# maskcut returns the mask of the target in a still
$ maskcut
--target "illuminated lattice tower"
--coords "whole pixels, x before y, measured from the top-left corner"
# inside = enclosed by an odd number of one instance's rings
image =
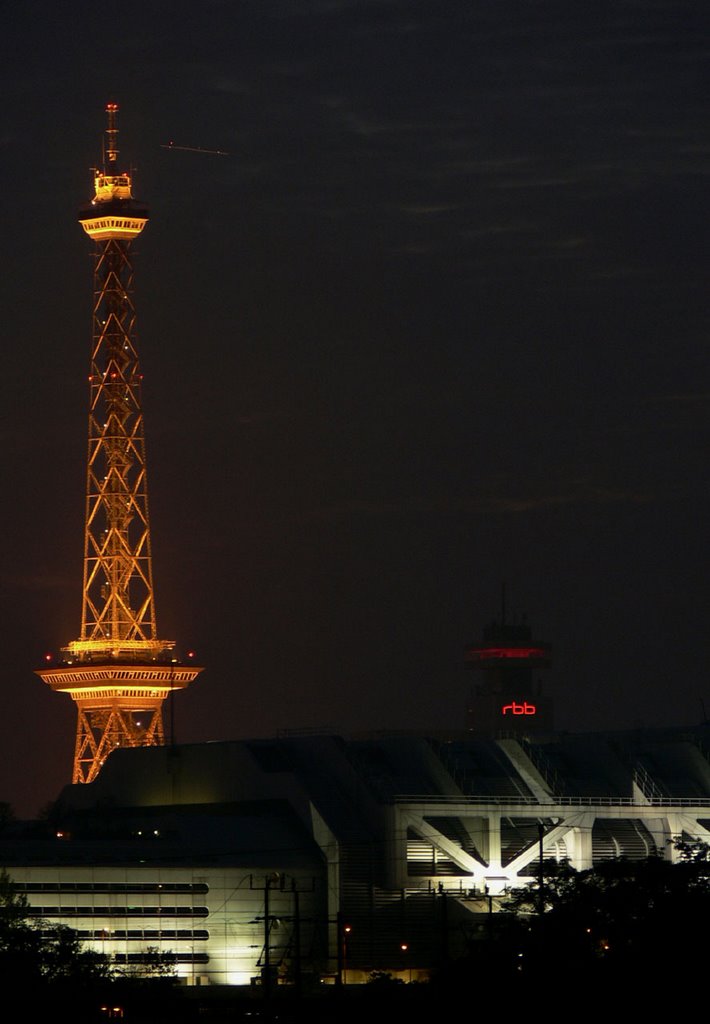
[[[37,673],[53,690],[68,693],[77,704],[78,718],[72,782],[92,782],[113,748],[164,744],[162,705],[167,696],[192,682],[201,669],[174,658],[174,642],[158,638],[153,585],[143,418],[141,404],[141,376],[136,345],[131,244],[148,222],[148,209],[132,198],[130,173],[117,171],[117,105],[109,104],[103,169],[94,173],[95,195],[78,219],[95,244],[93,330],[89,386],[90,391],[81,637],[62,649],[59,664],[49,664]]]

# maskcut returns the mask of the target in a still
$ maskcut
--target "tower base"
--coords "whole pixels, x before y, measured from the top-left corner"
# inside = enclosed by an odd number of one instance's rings
[[[95,779],[108,756],[114,748],[161,745],[165,742],[162,715],[162,703],[171,693],[187,687],[203,669],[198,667],[167,663],[111,663],[107,664],[79,663],[36,671],[41,679],[55,691],[68,693],[77,705],[78,715],[72,783],[88,783]]]

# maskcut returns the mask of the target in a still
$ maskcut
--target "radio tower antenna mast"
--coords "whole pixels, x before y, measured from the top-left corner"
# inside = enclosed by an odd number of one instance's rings
[[[78,716],[72,782],[85,784],[95,779],[110,752],[117,747],[161,745],[165,742],[162,715],[163,700],[195,679],[201,670],[174,657],[175,642],[158,638],[153,583],[143,416],[141,404],[141,376],[136,341],[131,244],[142,232],[148,220],[148,208],[133,198],[131,174],[118,171],[118,105],[111,103],[106,106],[107,119],[103,168],[94,172],[94,198],[78,215],[83,229],[94,242],[93,323],[89,384],[88,458],[84,537],[83,598],[80,637],[62,649],[59,664],[49,664],[36,674],[55,691],[68,693],[77,704]]]

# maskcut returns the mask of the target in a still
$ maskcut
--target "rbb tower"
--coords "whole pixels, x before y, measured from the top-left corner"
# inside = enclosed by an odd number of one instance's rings
[[[475,671],[478,677],[469,698],[468,715],[468,730],[474,732],[496,733],[501,732],[526,733],[552,730],[552,700],[543,693],[542,681],[537,673],[551,667],[551,649],[548,643],[533,640],[531,630],[527,623],[507,623],[504,605],[501,621],[494,621],[484,630],[482,642],[470,644],[465,651],[466,667]]]
[[[162,704],[176,690],[185,688],[202,670],[174,657],[175,642],[158,638],[153,582],[143,415],[141,404],[141,375],[136,344],[131,245],[148,221],[148,209],[132,197],[131,174],[117,169],[117,104],[108,104],[103,168],[94,172],[94,198],[79,214],[79,222],[95,244],[93,288],[93,328],[89,382],[88,453],[84,543],[83,596],[80,638],[62,649],[58,664],[50,663],[37,673],[53,690],[69,694],[77,705],[78,717],[72,782],[92,782],[111,751],[116,748],[164,744]]]

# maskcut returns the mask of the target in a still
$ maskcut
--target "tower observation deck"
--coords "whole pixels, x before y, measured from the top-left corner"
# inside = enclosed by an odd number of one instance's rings
[[[202,669],[182,662],[175,654],[175,642],[158,637],[154,599],[144,429],[141,401],[141,375],[136,343],[131,244],[148,223],[148,208],[133,198],[131,173],[118,171],[117,104],[108,104],[103,169],[94,171],[94,197],[78,214],[85,233],[94,241],[93,326],[89,380],[88,454],[84,536],[83,594],[80,637],[62,649],[60,660],[36,672],[53,690],[69,694],[77,705],[78,715],[72,782],[92,782],[109,754],[114,748],[164,744],[162,705],[167,696],[191,683]]]

